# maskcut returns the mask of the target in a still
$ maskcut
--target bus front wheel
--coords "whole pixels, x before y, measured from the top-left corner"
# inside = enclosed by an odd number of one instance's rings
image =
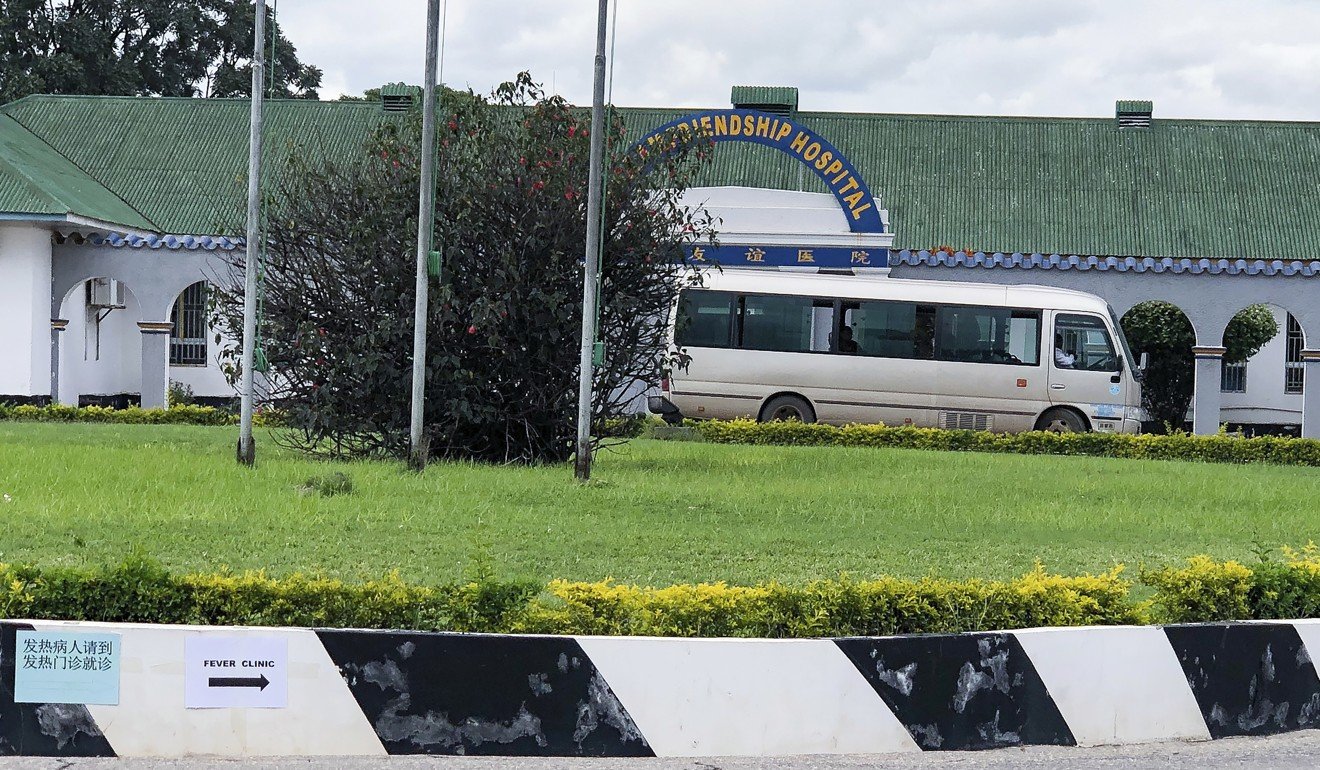
[[[1047,411],[1041,416],[1036,425],[1036,430],[1060,433],[1080,433],[1087,432],[1088,428],[1083,418],[1077,413],[1070,409],[1062,408],[1054,408]]]
[[[806,400],[800,397],[792,395],[782,395],[771,399],[765,406],[761,413],[761,422],[796,420],[805,423],[813,423],[817,420],[814,410]]]

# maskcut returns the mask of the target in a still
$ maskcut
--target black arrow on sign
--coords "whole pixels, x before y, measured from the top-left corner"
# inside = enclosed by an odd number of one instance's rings
[[[208,679],[208,687],[254,687],[264,691],[270,682],[263,674],[256,678],[242,677],[213,677]]]

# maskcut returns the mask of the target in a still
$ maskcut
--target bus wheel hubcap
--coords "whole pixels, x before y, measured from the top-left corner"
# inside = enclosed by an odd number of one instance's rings
[[[1059,433],[1069,433],[1074,432],[1069,424],[1064,419],[1055,419],[1048,424],[1046,428],[1047,431]]]
[[[785,421],[795,419],[801,420],[801,416],[795,408],[787,406],[783,406],[776,410],[774,414],[774,420]]]

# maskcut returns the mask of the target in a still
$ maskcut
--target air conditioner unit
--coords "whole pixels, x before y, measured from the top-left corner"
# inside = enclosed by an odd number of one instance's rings
[[[99,309],[118,309],[126,307],[124,285],[117,280],[105,278],[94,278],[86,282],[86,299],[88,307]]]

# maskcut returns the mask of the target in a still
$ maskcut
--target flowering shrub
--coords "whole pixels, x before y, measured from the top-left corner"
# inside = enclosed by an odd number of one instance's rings
[[[430,286],[426,383],[425,437],[433,455],[500,462],[559,461],[571,455],[575,434],[590,135],[587,113],[543,92],[525,74],[488,97],[445,90],[439,102],[435,237],[442,277]],[[348,456],[408,455],[421,128],[419,111],[380,123],[355,163],[335,166],[313,147],[293,155],[272,194],[265,279],[263,342],[273,396],[288,413],[290,442],[306,451]],[[678,199],[711,151],[694,137],[673,152],[645,160],[627,146],[621,120],[609,126],[602,222],[603,241],[599,328],[606,355],[595,371],[594,426],[624,414],[634,386],[657,382],[665,353],[668,311],[691,276],[681,265],[682,242],[710,237],[710,218],[683,206]],[[242,339],[241,263],[215,293],[220,325],[235,342]],[[237,346],[222,353],[232,375]]]

